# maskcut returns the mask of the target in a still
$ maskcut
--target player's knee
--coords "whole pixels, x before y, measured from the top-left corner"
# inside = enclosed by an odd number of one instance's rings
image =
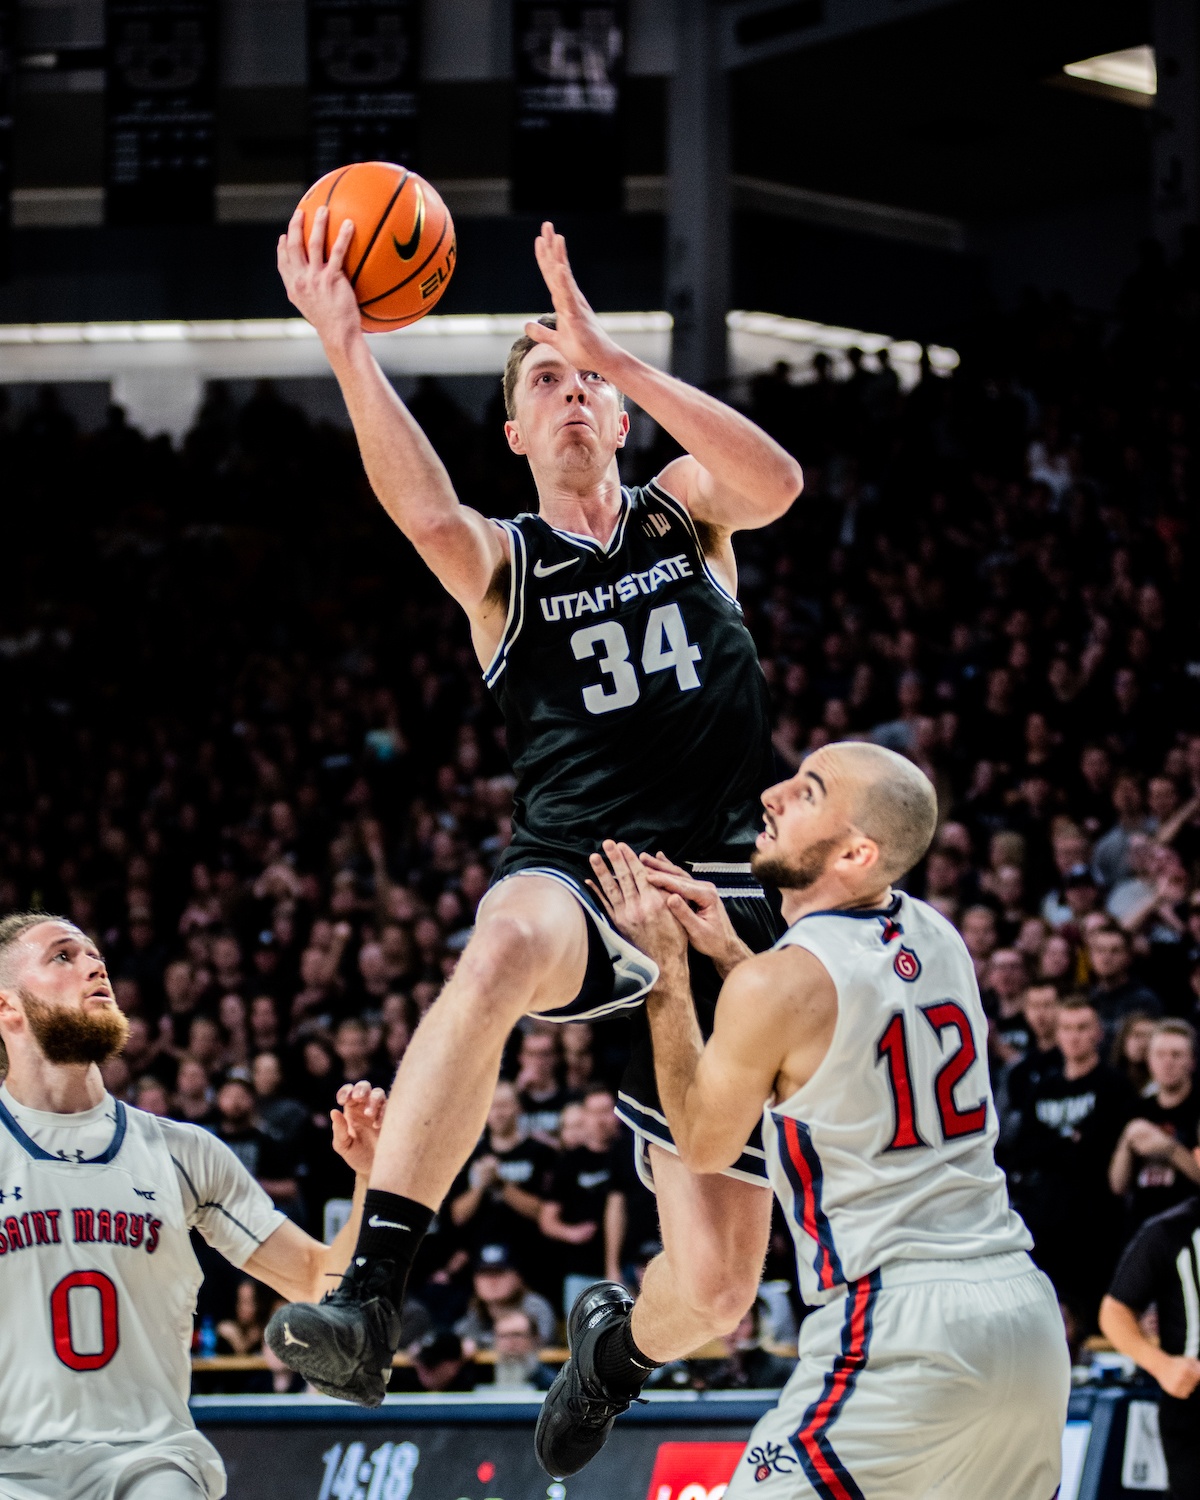
[[[499,911],[477,928],[472,945],[472,966],[477,972],[481,988],[488,994],[505,997],[534,990],[554,960],[554,942],[544,925],[525,913]]]

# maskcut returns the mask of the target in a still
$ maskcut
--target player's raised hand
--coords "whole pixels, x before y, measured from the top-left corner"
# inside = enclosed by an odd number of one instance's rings
[[[551,345],[576,369],[606,374],[606,367],[621,350],[604,330],[576,282],[570,266],[564,237],[555,232],[552,222],[545,221],[535,244],[535,256],[551,296],[557,324],[555,330],[535,322],[526,324],[526,333],[536,341]]]
[[[343,221],[326,260],[324,248],[329,216],[329,208],[322,206],[316,210],[307,246],[303,234],[304,213],[298,207],[277,244],[277,263],[289,300],[315,328],[325,344],[341,344],[361,333],[361,320],[355,292],[343,270],[343,263],[354,229],[353,220]]]
[[[368,1082],[361,1081],[352,1085],[344,1084],[338,1089],[337,1100],[339,1107],[331,1111],[334,1149],[358,1175],[366,1175],[370,1172],[383,1120],[387,1099],[384,1089],[372,1088]]]
[[[637,855],[628,844],[607,840],[603,844],[603,855],[593,854],[589,859],[597,880],[588,883],[607,908],[617,929],[648,956],[661,964],[686,957],[687,934],[668,908],[668,896],[654,887]]]
[[[641,860],[648,882],[665,895],[668,909],[686,933],[693,948],[712,959],[722,979],[752,952],[737,935],[724,904],[713,883],[696,879],[660,852],[656,855],[642,854]]]

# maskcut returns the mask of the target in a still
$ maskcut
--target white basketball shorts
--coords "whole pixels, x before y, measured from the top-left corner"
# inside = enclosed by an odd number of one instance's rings
[[[200,1433],[192,1431],[142,1443],[58,1442],[0,1450],[0,1500],[219,1500],[226,1492],[225,1470],[214,1448]]]
[[[1060,1482],[1061,1446],[1070,1386],[1069,1356],[1053,1286],[1023,1251],[963,1261],[896,1262],[850,1285],[844,1295],[812,1312],[801,1327],[798,1364],[776,1407],[758,1423],[726,1493],[726,1500],[1017,1500],[1053,1500]]]

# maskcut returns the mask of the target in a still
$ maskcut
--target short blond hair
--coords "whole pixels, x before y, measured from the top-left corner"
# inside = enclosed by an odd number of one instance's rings
[[[526,356],[539,342],[523,332],[514,342],[507,356],[503,378],[503,392],[506,415],[510,421],[516,419],[516,390],[521,366]],[[543,326],[553,329],[557,328],[557,314],[553,312],[540,316],[536,321]],[[624,407],[624,395],[618,391],[619,406]]]

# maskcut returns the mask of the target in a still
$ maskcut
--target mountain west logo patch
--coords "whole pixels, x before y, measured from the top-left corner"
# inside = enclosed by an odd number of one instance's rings
[[[650,512],[642,524],[642,528],[646,535],[652,537],[664,537],[671,528],[671,520],[661,512]]]
[[[900,979],[906,982],[912,983],[918,978],[921,972],[921,964],[919,958],[911,948],[902,944],[893,962],[893,969]]]

